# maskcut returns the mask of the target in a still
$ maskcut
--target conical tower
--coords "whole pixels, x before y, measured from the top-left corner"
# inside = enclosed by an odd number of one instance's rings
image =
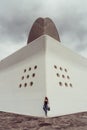
[[[47,18],[38,18],[34,23],[29,33],[28,40],[27,39],[27,44],[31,42],[36,39],[42,35],[46,35],[45,34],[50,36],[59,41],[60,43],[60,38],[57,30],[55,25],[51,19]]]

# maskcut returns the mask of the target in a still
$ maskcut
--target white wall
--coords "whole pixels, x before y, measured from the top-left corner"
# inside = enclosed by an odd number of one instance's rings
[[[51,109],[51,111],[47,114],[50,116],[55,116],[62,115],[79,112],[83,111],[87,111],[87,78],[86,80],[87,74],[87,60],[80,56],[74,53],[62,45],[63,44],[56,41],[56,40],[50,37],[47,37],[46,42],[46,76],[47,74],[46,80],[47,96],[48,96]],[[60,77],[57,77],[56,73],[59,73]],[[62,82],[62,86],[59,85],[59,82]],[[67,72],[64,71],[65,67],[67,70]],[[67,83],[68,86],[64,86],[66,85],[63,83]],[[58,66],[56,67],[58,68],[54,68],[54,65]],[[70,78],[70,79],[67,78],[67,74]],[[72,87],[68,84],[71,83],[72,85]],[[62,76],[63,74],[65,77],[64,79]],[[62,70],[60,70],[60,67],[62,67]]]
[[[0,62],[0,111],[13,112],[15,113],[26,114],[34,116],[44,116],[43,105],[43,100],[46,95],[49,99],[51,110],[48,114],[48,116],[56,116],[68,114],[83,111],[87,111],[87,84],[86,80],[87,74],[87,59],[84,58],[74,53],[70,50],[65,47],[60,43],[54,39],[46,35],[44,35],[39,38],[35,40],[31,43],[16,52]],[[64,85],[65,81],[69,85],[67,86]],[[35,77],[31,77],[33,73],[35,73]],[[57,77],[56,73],[59,73],[60,77]],[[34,82],[32,86],[30,86],[30,82]],[[28,86],[24,87],[24,85],[26,82]],[[62,82],[62,86],[59,85],[59,82]],[[37,69],[34,69],[35,65],[37,65]],[[27,75],[31,76],[27,79],[26,77]],[[73,87],[70,87],[69,83],[71,83]],[[67,72],[64,71],[65,67],[67,70]],[[58,68],[54,68],[54,65],[58,66],[56,67]],[[66,78],[62,78],[62,75],[66,76],[64,77]],[[20,83],[23,86],[19,87]],[[31,67],[31,69],[29,72],[29,67]],[[24,76],[24,78],[22,81],[22,76]],[[67,77],[68,75],[70,78],[69,80]],[[60,67],[62,67],[62,70],[60,70]],[[26,72],[24,72],[24,69],[26,69]]]
[[[46,90],[45,86],[45,50],[44,37],[41,37],[41,38],[34,41],[15,53],[3,60],[0,64],[0,111],[12,112],[16,113],[25,114],[36,116],[44,116],[43,105],[43,98],[44,100]],[[33,85],[31,86],[30,87],[30,82],[33,82]],[[26,82],[28,86],[24,87],[24,85]],[[35,77],[32,77],[32,74],[35,73]],[[34,69],[35,65],[37,65],[37,69]],[[26,78],[28,74],[29,74],[29,78]],[[20,89],[19,85],[22,84],[21,88]],[[29,72],[29,67],[31,67],[31,69]],[[24,78],[22,81],[22,76],[24,76]],[[26,72],[24,72],[24,69],[26,69]]]

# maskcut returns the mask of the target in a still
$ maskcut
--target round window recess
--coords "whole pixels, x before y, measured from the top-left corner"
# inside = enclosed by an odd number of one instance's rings
[[[62,82],[59,82],[59,85],[62,86]]]
[[[25,88],[27,85],[27,83],[25,83],[24,86]]]
[[[29,72],[31,69],[31,67],[29,67]]]
[[[72,86],[71,82],[70,84],[69,84],[71,88]]]
[[[67,75],[67,79],[70,79],[69,75],[68,77]]]
[[[24,72],[26,72],[26,69],[24,69]]]
[[[37,69],[37,65],[36,66],[35,64],[34,69]]]
[[[63,76],[62,74],[62,78],[65,78],[64,74]]]
[[[21,79],[22,79],[23,81],[24,77],[23,75]]]
[[[29,75],[27,75],[27,78],[29,78]]]
[[[54,65],[54,68],[57,69],[57,67],[58,66]]]
[[[64,69],[66,73],[67,71],[66,67],[65,69]]]
[[[58,76],[56,77],[60,77],[59,73],[55,74]]]
[[[68,87],[68,85],[69,84],[65,83],[65,86]]]
[[[34,74],[33,72],[32,77],[35,77],[35,73]]]
[[[19,87],[20,89],[22,86],[22,84],[20,84]]]
[[[61,70],[63,70],[61,66],[60,69]]]
[[[33,86],[33,82],[30,82],[30,86]]]

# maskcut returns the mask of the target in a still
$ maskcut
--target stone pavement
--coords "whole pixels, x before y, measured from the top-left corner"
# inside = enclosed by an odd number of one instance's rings
[[[0,112],[0,130],[87,130],[87,112],[78,113],[76,114],[67,115],[58,117],[48,118],[41,118],[28,116],[16,114],[3,112]]]

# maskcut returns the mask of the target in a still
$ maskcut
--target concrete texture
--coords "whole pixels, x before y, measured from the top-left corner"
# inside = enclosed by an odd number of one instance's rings
[[[21,115],[10,113],[0,112],[0,130],[87,130],[87,112],[78,113],[69,115],[62,116],[58,117],[48,118],[41,118],[29,116]]]

